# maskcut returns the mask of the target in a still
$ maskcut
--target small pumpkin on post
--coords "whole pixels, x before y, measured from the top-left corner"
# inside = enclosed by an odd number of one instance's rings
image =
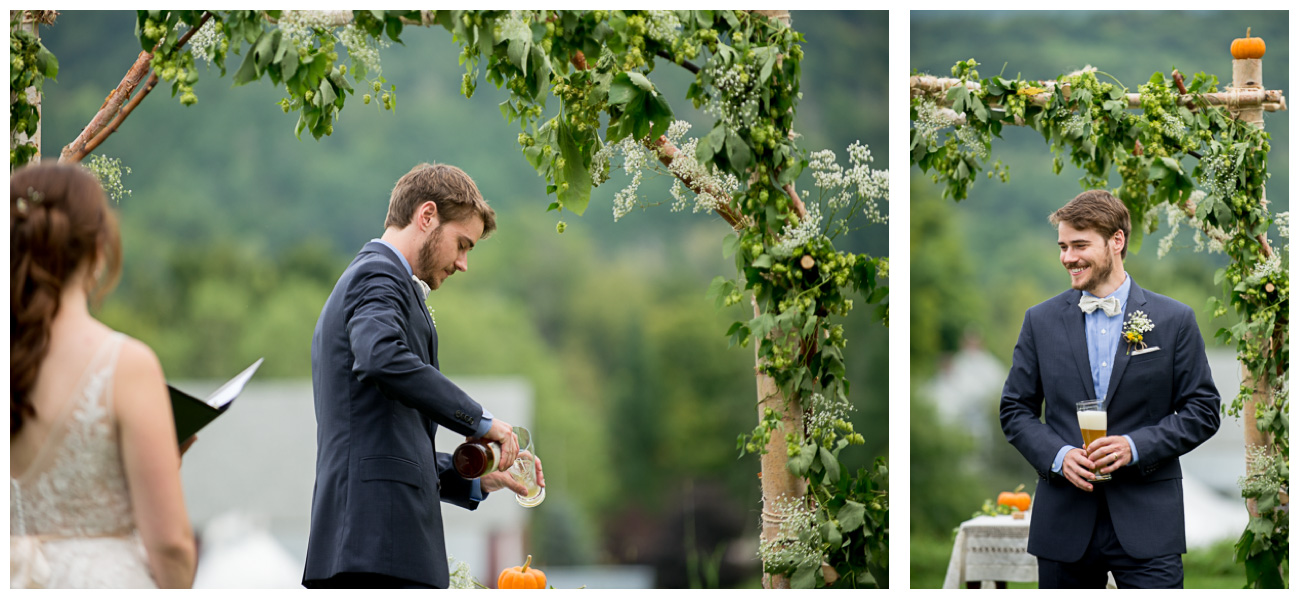
[[[511,567],[503,570],[498,579],[497,589],[546,589],[546,576],[540,569],[529,569],[533,557],[529,554],[524,565],[517,567]]]
[[[1264,39],[1250,36],[1250,28],[1247,28],[1247,37],[1234,39],[1230,46],[1230,51],[1233,58],[1233,82],[1232,87],[1239,89],[1262,89],[1262,58],[1266,50]],[[1240,109],[1232,106],[1235,117],[1262,127],[1262,107],[1258,108]]]
[[[1266,51],[1266,45],[1262,38],[1254,37],[1250,37],[1250,29],[1248,26],[1246,37],[1234,39],[1230,46],[1230,52],[1235,59],[1257,59],[1262,58]]]

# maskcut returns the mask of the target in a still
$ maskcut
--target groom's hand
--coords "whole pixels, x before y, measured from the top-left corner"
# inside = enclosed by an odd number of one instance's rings
[[[1078,448],[1073,448],[1063,457],[1062,473],[1072,485],[1086,492],[1091,492],[1094,488],[1090,482],[1095,478],[1091,471],[1095,464],[1090,461],[1083,450]]]
[[[494,418],[491,428],[482,438],[500,444],[503,456],[500,462],[500,470],[504,471],[513,465],[518,455],[519,449],[517,437],[511,425],[498,418]]]
[[[512,478],[507,472],[501,471],[496,471],[479,478],[481,490],[485,493],[490,493],[505,488],[509,489],[519,495],[527,495],[527,488],[521,483]]]
[[[1100,468],[1102,474],[1109,474],[1130,463],[1132,458],[1132,451],[1126,438],[1122,436],[1107,436],[1093,441],[1088,447],[1087,451],[1090,460]]]

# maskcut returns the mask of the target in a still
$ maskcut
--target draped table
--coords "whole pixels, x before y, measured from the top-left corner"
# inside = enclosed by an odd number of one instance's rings
[[[1037,582],[1037,559],[1026,552],[1031,514],[1027,513],[1025,519],[1016,519],[1010,515],[978,516],[962,523],[956,536],[943,587],[949,589],[964,587],[980,587],[981,582],[996,582],[995,587],[1005,587],[1006,581]]]

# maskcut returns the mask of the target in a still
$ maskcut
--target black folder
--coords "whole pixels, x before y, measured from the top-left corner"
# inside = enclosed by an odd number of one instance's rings
[[[263,361],[260,357],[256,362],[220,387],[205,399],[201,399],[168,385],[178,439],[178,443],[186,440],[226,411],[234,400],[241,392]]]

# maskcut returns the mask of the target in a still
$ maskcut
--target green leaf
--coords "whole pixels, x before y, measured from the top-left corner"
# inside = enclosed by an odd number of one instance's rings
[[[787,466],[792,473],[801,477],[810,469],[813,460],[816,456],[815,450],[810,450],[807,446],[800,449],[799,453],[790,457],[787,462]]]
[[[36,58],[38,69],[46,78],[52,79],[56,79],[59,69],[59,65],[56,56],[42,45],[40,45]]]
[[[529,54],[531,47],[531,40],[510,39],[507,48],[507,55],[510,63],[520,69],[525,76],[527,75]]]
[[[820,533],[823,540],[830,545],[830,550],[837,550],[842,544],[843,540],[843,536],[841,532],[834,522],[830,521],[825,521],[820,528]]]
[[[731,233],[724,236],[723,243],[723,258],[729,257],[735,254],[740,248],[740,239],[738,235],[734,233]]]
[[[627,76],[630,82],[645,92],[654,92],[654,85],[641,73],[634,71],[622,73]]]
[[[775,327],[775,317],[769,313],[763,313],[750,321],[749,328],[753,335],[760,337],[766,337],[771,330]],[[809,452],[815,452],[814,449]]]
[[[821,461],[826,473],[825,483],[829,485],[839,480],[840,476],[840,464],[838,460],[827,448],[818,446],[818,450]]]
[[[651,140],[655,140],[665,133],[673,119],[673,113],[664,96],[658,93],[652,93],[647,96],[646,101],[646,115],[651,122],[651,126],[649,136]]]
[[[706,292],[706,299],[714,299],[717,308],[721,308],[727,297],[735,288],[735,284],[730,280],[721,276],[717,276],[712,281]]]
[[[628,73],[620,73],[615,76],[610,84],[609,97],[609,104],[613,106],[632,104],[634,99],[638,99],[640,95],[645,93],[632,82]],[[639,101],[634,104],[640,104]]]
[[[549,59],[539,46],[533,45],[530,54],[533,66],[534,75],[529,79],[532,83],[532,97],[535,99],[540,99],[544,97],[545,92],[549,89],[552,70],[553,70]]]
[[[533,146],[524,149],[523,154],[528,163],[535,169],[539,168],[541,164],[541,154],[542,150],[540,146]]]
[[[743,173],[749,166],[753,158],[752,152],[747,142],[734,131],[728,130],[726,140],[726,149],[728,161],[733,171]]]
[[[1232,213],[1230,208],[1226,202],[1222,201],[1217,201],[1212,208],[1212,212],[1219,226],[1226,229],[1228,224],[1232,223]]]
[[[293,77],[297,71],[299,63],[297,51],[291,51],[285,53],[283,57],[279,62],[281,76],[284,81],[287,81]],[[292,44],[282,44],[281,48],[289,48]]]
[[[977,118],[982,122],[988,122],[990,117],[990,113],[984,103],[980,101],[978,97],[974,97],[972,96],[970,101],[973,107],[974,112]]]
[[[563,208],[571,211],[581,216],[589,203],[592,186],[592,179],[584,163],[583,157],[564,120],[560,120],[558,141],[561,155],[565,161],[565,165],[562,170],[563,182],[568,184],[567,190],[562,184],[557,191],[557,196]],[[557,186],[562,181],[557,176]]]
[[[698,143],[696,153],[696,160],[702,164],[707,164],[713,161],[714,157],[722,150],[726,139],[727,131],[725,125],[720,123]]]
[[[334,103],[337,99],[337,95],[331,83],[327,80],[322,80],[319,86],[319,97],[321,106],[327,106]]]
[[[400,18],[386,19],[386,34],[392,41],[401,43],[399,37],[403,29],[403,24]]]
[[[763,269],[770,269],[773,264],[773,259],[769,254],[763,253],[758,256],[751,264],[752,267]]]
[[[265,69],[272,59],[274,55],[274,51],[279,41],[282,34],[281,30],[276,29],[263,33],[255,44],[251,54],[256,57],[256,64],[259,72]]]
[[[256,64],[256,60],[253,53],[249,53],[244,59],[239,69],[234,76],[233,81],[234,85],[243,85],[256,80],[258,77],[258,73]]]
[[[847,533],[857,529],[865,524],[865,516],[866,506],[859,502],[852,500],[848,500],[844,506],[837,513],[836,518],[840,523],[841,528]]]
[[[811,589],[816,587],[817,583],[817,574],[821,572],[820,565],[814,565],[809,562],[805,562],[796,569],[795,573],[791,579],[791,587],[795,589]]]
[[[776,61],[778,53],[775,47],[767,46],[756,51],[756,57],[759,61],[760,65],[760,72],[758,80],[759,85],[766,85],[771,75],[772,68]]]
[[[802,171],[807,166],[807,161],[802,159],[796,161],[794,165],[782,169],[778,177],[778,184],[785,185],[793,182],[798,178]]]

